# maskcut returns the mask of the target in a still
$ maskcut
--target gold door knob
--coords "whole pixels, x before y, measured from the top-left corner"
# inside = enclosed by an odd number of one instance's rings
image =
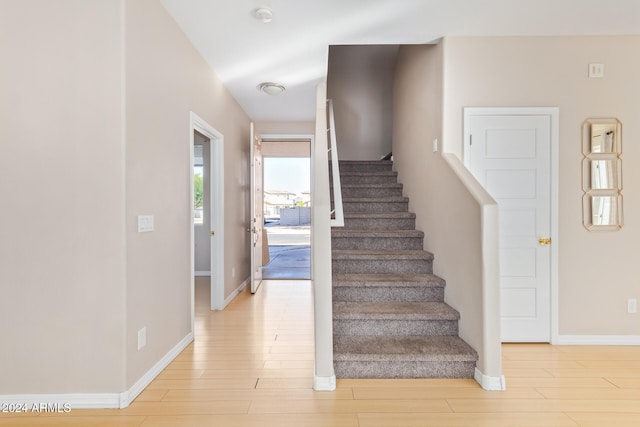
[[[215,234],[214,230],[213,232],[212,230],[210,233],[211,236],[214,236]]]
[[[549,238],[543,237],[539,239],[540,246],[541,245],[550,245],[551,243],[551,238]]]

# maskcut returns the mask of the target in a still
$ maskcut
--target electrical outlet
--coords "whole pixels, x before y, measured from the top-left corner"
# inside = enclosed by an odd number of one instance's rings
[[[138,332],[138,350],[141,350],[146,344],[147,339],[146,332],[146,327],[142,327]]]
[[[235,267],[232,267],[231,272],[232,279],[233,278],[235,278]]]
[[[629,299],[628,298],[627,306],[627,310],[629,314],[633,314],[637,313],[637,299],[633,298]]]
[[[433,140],[433,153],[438,152],[438,140],[437,138]]]

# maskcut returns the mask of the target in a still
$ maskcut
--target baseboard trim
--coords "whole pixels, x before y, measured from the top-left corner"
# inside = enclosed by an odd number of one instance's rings
[[[194,274],[194,276],[198,277],[202,277],[211,276],[211,271],[195,271]]]
[[[475,369],[474,378],[484,390],[491,391],[506,391],[506,380],[504,375],[497,377],[493,377],[485,375],[476,367]]]
[[[580,345],[603,346],[617,346],[615,345],[623,346],[640,345],[640,335],[558,335],[556,340],[552,343],[555,345]]]
[[[222,309],[227,308],[225,307],[234,300],[239,293],[243,291],[245,287],[249,284],[250,278],[247,278],[224,300]]]
[[[316,391],[336,391],[336,379],[335,375],[327,377],[323,377],[315,375],[313,381],[313,389]]]
[[[24,406],[31,412],[68,412],[75,409],[121,409],[127,407],[172,360],[193,341],[193,333],[189,333],[129,389],[120,393],[80,393],[58,394],[34,394],[0,395],[0,402]]]
[[[194,333],[190,332],[167,353],[128,390],[120,393],[119,405],[120,409],[128,407],[134,399],[173,361],[194,339]]]

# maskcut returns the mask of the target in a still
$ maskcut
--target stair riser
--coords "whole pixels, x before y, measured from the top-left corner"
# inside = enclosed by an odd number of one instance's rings
[[[378,260],[364,259],[334,259],[332,262],[332,273],[366,273],[377,274],[381,273],[398,274],[423,274],[421,273],[431,274],[433,261],[420,259],[418,260],[410,259]]]
[[[475,371],[475,362],[420,362],[362,361],[334,361],[334,367],[336,378],[473,378]]]
[[[369,184],[373,185],[378,184],[393,184],[397,182],[397,175],[392,174],[390,175],[341,175],[341,184]]]
[[[366,187],[360,188],[346,187],[342,187],[342,198],[355,198],[378,197],[402,197],[403,193],[402,187],[393,187],[389,188],[381,187]]]
[[[422,250],[423,246],[423,238],[411,237],[332,237],[332,248],[336,250],[356,250],[364,248],[371,250]]]
[[[333,302],[343,301],[348,302],[444,302],[444,288],[418,287],[369,287],[355,286],[353,287],[333,287]]]
[[[344,212],[363,213],[372,213],[395,212],[408,212],[408,202],[351,202],[343,200],[343,208]]]
[[[415,229],[415,219],[411,218],[402,219],[384,218],[379,219],[371,218],[345,218],[345,222],[344,229],[359,229],[382,230],[411,230]]]
[[[359,319],[355,320],[347,319],[334,319],[333,324],[334,335],[351,336],[359,336],[363,335],[370,336],[446,336],[456,336],[458,333],[458,320],[400,320],[386,319],[382,320],[374,319]]]
[[[363,163],[359,162],[355,163],[347,162],[339,162],[339,168],[341,173],[348,172],[377,172],[392,171],[392,162],[385,162]]]

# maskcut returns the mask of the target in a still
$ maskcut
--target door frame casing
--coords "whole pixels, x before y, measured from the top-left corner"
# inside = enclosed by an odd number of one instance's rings
[[[550,344],[559,344],[559,295],[558,272],[559,236],[558,230],[559,214],[559,113],[559,107],[465,107],[463,114],[463,163],[469,168],[469,150],[467,142],[470,137],[470,116],[549,116],[551,128],[550,143],[550,153],[551,157],[550,164],[550,234],[553,243],[550,247]]]
[[[209,138],[210,144],[210,226],[215,235],[210,239],[211,249],[211,298],[210,305],[212,310],[220,310],[224,308],[224,278],[225,274],[224,263],[224,136],[212,126],[194,112],[190,112],[189,134],[190,148],[190,176],[189,185],[191,221],[190,234],[191,308],[192,332],[194,328],[195,316],[195,282],[194,278],[195,270],[194,228],[193,224],[194,210],[193,166],[194,158],[194,132],[196,131]]]

